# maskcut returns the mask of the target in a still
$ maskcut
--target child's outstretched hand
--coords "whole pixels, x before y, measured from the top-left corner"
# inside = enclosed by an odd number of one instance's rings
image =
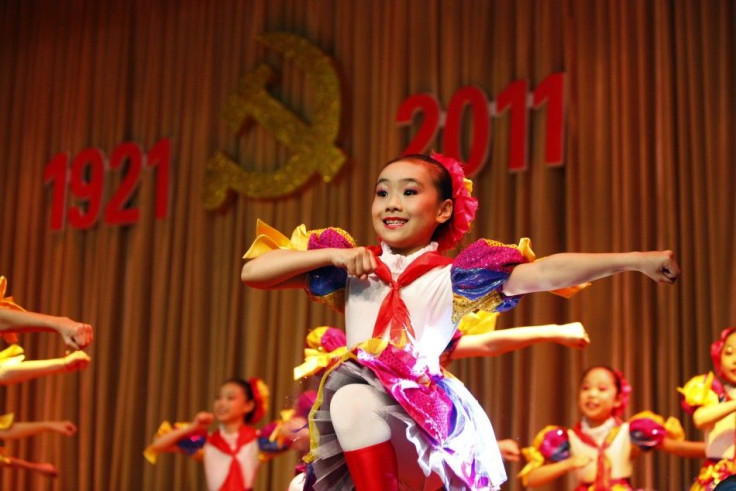
[[[75,351],[68,354],[64,357],[64,369],[70,372],[78,370],[82,370],[86,368],[89,364],[91,360],[89,356],[85,352],[81,351]]]
[[[210,412],[203,411],[196,414],[193,420],[193,425],[205,430],[213,423],[214,419],[214,414]]]
[[[53,421],[49,423],[51,430],[56,432],[65,436],[74,436],[77,432],[77,428],[75,424],[70,421]]]
[[[56,322],[58,331],[65,343],[69,348],[77,350],[82,349],[89,345],[93,339],[93,330],[91,325],[72,320],[66,317],[58,317]]]
[[[574,322],[556,326],[555,328],[558,333],[557,338],[554,340],[558,343],[570,348],[578,349],[582,349],[586,347],[590,344],[590,339],[588,333],[580,322]]]
[[[54,478],[58,476],[58,471],[56,467],[52,464],[48,463],[39,463],[34,466],[34,470],[35,470],[44,475],[50,477],[54,477]]]
[[[372,273],[377,267],[376,258],[370,250],[364,247],[358,247],[350,249],[335,249],[335,253],[332,257],[332,265],[346,270],[349,275],[358,277],[362,280],[366,279],[368,274]]]
[[[671,251],[653,251],[641,253],[642,256],[639,270],[650,278],[659,283],[668,284],[672,284],[677,280],[681,273],[680,268]]]
[[[518,462],[520,460],[521,452],[520,448],[518,444],[515,440],[511,439],[504,439],[497,442],[502,456],[503,460],[508,461]]]

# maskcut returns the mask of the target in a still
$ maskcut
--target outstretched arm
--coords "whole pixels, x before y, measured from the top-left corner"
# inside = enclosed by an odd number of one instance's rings
[[[560,343],[566,346],[579,349],[587,346],[590,342],[589,336],[580,322],[559,325],[555,324],[512,328],[504,329],[481,334],[462,336],[451,356],[451,360],[470,357],[483,357],[496,356],[513,350],[517,350],[535,344],[548,341]]]
[[[59,474],[56,468],[53,464],[47,463],[38,463],[12,457],[2,457],[0,460],[0,467],[17,468],[37,472],[50,477],[55,477]]]
[[[736,400],[732,400],[716,404],[706,406],[698,407],[693,414],[693,422],[697,428],[701,429],[714,424],[727,416],[736,412]]]
[[[526,484],[530,487],[535,487],[547,484],[559,478],[572,471],[583,467],[589,463],[592,459],[590,457],[581,455],[574,455],[567,459],[557,462],[544,465],[531,471],[526,477]]]
[[[35,360],[25,361],[15,364],[6,364],[0,367],[0,385],[6,385],[21,382],[42,376],[63,372],[70,372],[83,369],[87,367],[90,361],[89,355],[82,351],[75,351],[62,358],[58,358],[43,360]]]
[[[67,318],[32,312],[6,309],[0,309],[0,332],[30,332],[41,331],[56,332],[61,335],[66,345],[73,349],[82,349],[91,343],[93,339],[93,331],[90,325]]]
[[[249,286],[262,289],[281,288],[299,288],[304,287],[304,273],[326,266],[335,266],[346,270],[349,274],[363,278],[376,269],[376,261],[372,252],[365,248],[359,247],[350,249],[331,248],[302,251],[277,249],[264,254],[245,263],[241,272],[241,281]]]
[[[41,421],[39,422],[16,422],[9,428],[4,430],[0,430],[0,439],[6,440],[19,439],[47,432],[55,432],[67,436],[72,436],[77,433],[77,428],[71,421]]]
[[[602,253],[561,253],[542,258],[534,262],[517,265],[503,286],[503,293],[510,296],[540,291],[549,291],[564,288],[613,275],[624,271],[638,271],[660,283],[673,284],[680,275],[680,269],[671,251],[656,251],[652,252]]]
[[[700,441],[676,440],[668,437],[665,437],[661,444],[655,448],[656,449],[682,457],[691,458],[705,458],[705,442]]]
[[[191,425],[184,427],[171,429],[171,431],[159,437],[155,438],[148,448],[154,452],[158,453],[167,452],[173,452],[177,451],[176,443],[182,439],[190,435],[207,430],[207,429],[214,420],[214,415],[209,412],[199,412],[194,418]]]

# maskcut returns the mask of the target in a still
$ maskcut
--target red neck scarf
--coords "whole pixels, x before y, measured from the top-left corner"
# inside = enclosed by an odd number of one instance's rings
[[[392,288],[382,302],[373,331],[373,338],[381,337],[387,329],[390,329],[390,340],[400,346],[404,344],[406,331],[413,337],[414,332],[406,305],[401,298],[400,289],[408,285],[432,269],[450,264],[452,259],[441,255],[433,250],[423,254],[410,263],[408,267],[394,280],[390,270],[380,259],[381,250],[380,246],[372,246],[368,248],[376,255],[377,267],[374,273],[385,283]]]
[[[617,420],[617,424],[608,434],[600,447],[593,438],[587,434],[583,432],[581,422],[577,423],[573,430],[580,440],[587,445],[598,449],[598,453],[596,465],[596,477],[591,488],[595,491],[606,491],[610,490],[612,485],[611,478],[611,464],[605,454],[605,450],[608,449],[618,433],[621,427],[621,422]]]
[[[231,456],[231,463],[228,474],[219,491],[243,491],[251,488],[246,488],[240,463],[236,457],[241,448],[252,441],[257,437],[257,433],[255,429],[243,424],[240,428],[235,448],[231,448],[227,441],[223,438],[219,429],[212,433],[208,438],[208,443],[222,452]]]

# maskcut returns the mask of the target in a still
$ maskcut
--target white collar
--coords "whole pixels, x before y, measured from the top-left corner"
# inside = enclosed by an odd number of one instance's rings
[[[392,273],[403,270],[417,258],[426,252],[435,251],[438,249],[438,243],[433,241],[426,246],[408,255],[397,254],[393,253],[391,248],[386,243],[381,242],[382,253],[381,260],[390,269]]]

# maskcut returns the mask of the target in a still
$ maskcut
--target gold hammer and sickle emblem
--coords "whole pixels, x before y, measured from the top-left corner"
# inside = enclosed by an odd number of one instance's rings
[[[339,129],[341,106],[341,97],[339,80],[331,59],[316,47],[303,38],[287,33],[276,32],[258,36],[259,42],[280,53],[305,73],[308,86],[320,88],[309,96],[315,112],[310,125],[265,91],[268,81],[273,78],[274,72],[270,66],[262,64],[244,76],[239,82],[236,93],[231,96],[221,116],[237,133],[247,118],[253,118],[279,141],[294,152],[288,161],[273,171],[247,171],[220,150],[208,161],[204,183],[203,200],[206,209],[215,209],[222,205],[230,189],[251,198],[273,198],[289,194],[305,183],[310,176],[317,171],[327,183],[333,178],[345,162],[345,154],[335,144]]]

